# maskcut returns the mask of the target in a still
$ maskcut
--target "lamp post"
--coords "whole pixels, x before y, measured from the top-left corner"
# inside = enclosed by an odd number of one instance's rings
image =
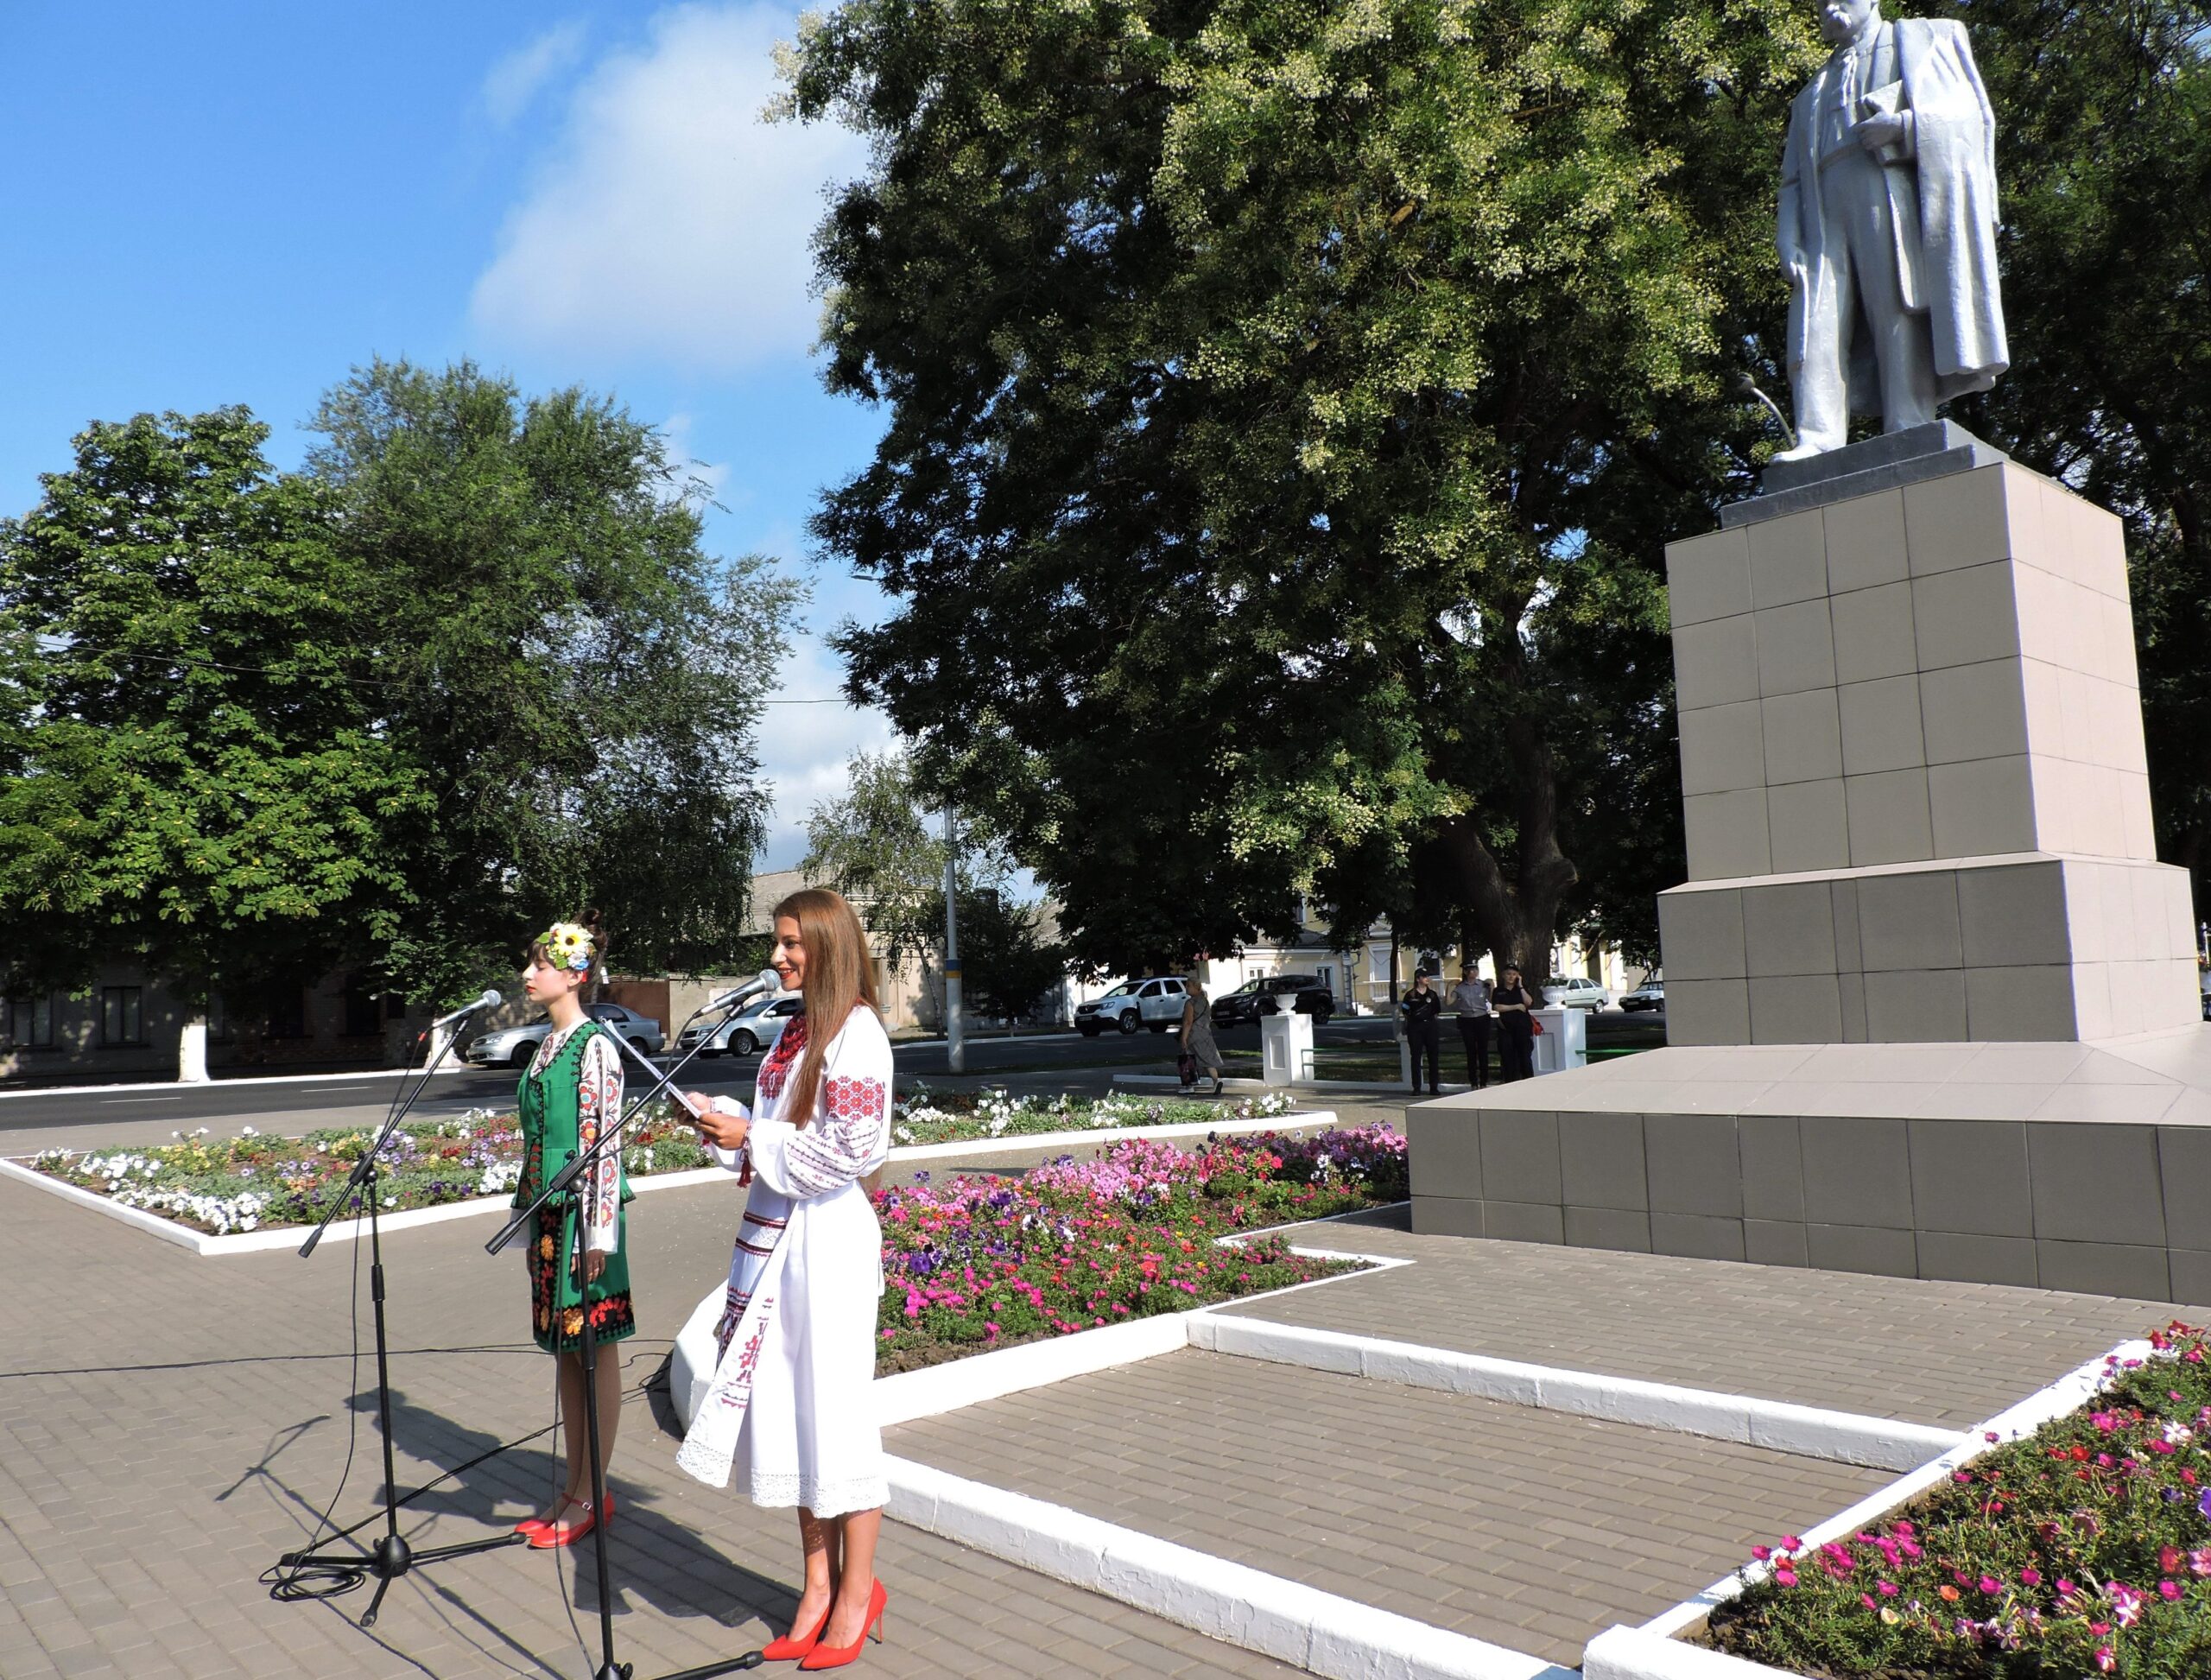
[[[961,972],[957,941],[956,895],[956,833],[953,808],[948,804],[945,811],[946,858],[944,887],[946,903],[946,935],[944,965],[946,1027],[948,1072],[957,1075],[964,1072],[964,1038],[961,1015]]]

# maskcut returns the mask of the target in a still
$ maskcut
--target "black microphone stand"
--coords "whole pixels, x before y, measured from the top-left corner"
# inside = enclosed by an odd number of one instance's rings
[[[358,1626],[372,1627],[390,1584],[415,1568],[522,1543],[524,1537],[517,1533],[415,1550],[398,1531],[397,1512],[414,1494],[397,1496],[383,1271],[381,1259],[377,1163],[382,1151],[447,1055],[457,1035],[448,1036],[387,1119],[375,1140],[349,1176],[345,1187],[297,1252],[302,1259],[310,1257],[336,1215],[350,1203],[365,1203],[372,1259],[371,1284],[379,1426],[383,1441],[384,1535],[367,1555],[311,1549],[279,1556],[279,1568],[301,1572],[375,1575],[378,1586]],[[333,1541],[348,1540],[358,1529],[375,1520],[373,1516],[331,1537]]]
[[[605,1545],[605,1497],[596,1378],[598,1347],[586,1277],[582,1286],[583,1308],[579,1344],[585,1397],[587,1448],[591,1471],[593,1544],[603,1659],[593,1680],[632,1680],[633,1664],[616,1662],[611,1579]],[[611,1146],[616,1149],[630,1122],[649,1103],[671,1087],[677,1075],[695,1057],[712,1033],[664,1073],[643,1056],[618,1031],[610,1033],[618,1051],[637,1062],[655,1081],[646,1094],[630,1102],[615,1124],[549,1177],[529,1204],[485,1246],[487,1253],[497,1254],[554,1198],[567,1193],[578,1177],[589,1173]],[[725,1662],[687,1670],[666,1680],[697,1680],[760,1665],[764,1655],[757,1650]],[[560,1264],[574,1270],[581,1259],[583,1221],[580,1207]],[[739,991],[694,1011],[684,1028],[718,1007],[725,1018],[750,997]]]

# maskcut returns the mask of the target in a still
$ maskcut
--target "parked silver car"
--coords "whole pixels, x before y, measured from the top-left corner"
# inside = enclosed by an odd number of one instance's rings
[[[460,1053],[463,1060],[473,1065],[526,1067],[552,1029],[550,1019],[543,1017],[522,1026],[495,1030],[473,1038]],[[586,1005],[586,1014],[617,1032],[641,1054],[652,1056],[661,1051],[665,1038],[661,1024],[618,1004],[602,1002]]]
[[[1565,977],[1553,979],[1543,987],[1547,1006],[1586,1009],[1593,1012],[1601,1011],[1610,1003],[1610,995],[1600,984],[1586,977]]]
[[[789,1021],[803,1011],[803,998],[796,994],[775,994],[754,1001],[719,1024],[695,1024],[683,1030],[676,1042],[679,1051],[688,1053],[695,1045],[701,1058],[711,1058],[726,1053],[744,1058],[776,1043]]]

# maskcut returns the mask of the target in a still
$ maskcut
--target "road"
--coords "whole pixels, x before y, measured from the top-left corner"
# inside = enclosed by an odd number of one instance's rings
[[[165,1142],[170,1131],[202,1125],[225,1131],[247,1124],[288,1133],[380,1121],[399,1081],[391,1076],[367,1076],[283,1083],[241,1077],[172,1090],[60,1089],[0,1098],[0,1154],[53,1146]],[[1172,1071],[1173,1037],[1142,1032],[1086,1039],[1073,1033],[1040,1039],[973,1038],[966,1043],[966,1075],[955,1081],[946,1071],[946,1049],[940,1040],[895,1045],[895,1062],[902,1090],[918,1081],[960,1086],[1001,1079],[1012,1088],[1106,1089],[1115,1071]],[[416,1104],[414,1113],[427,1119],[512,1104],[517,1076],[514,1069],[471,1069],[439,1074]],[[683,1087],[749,1097],[759,1061],[694,1060],[681,1076]],[[1391,1025],[1385,1018],[1336,1020],[1316,1032],[1317,1043],[1335,1046],[1389,1043]],[[1246,1026],[1219,1032],[1224,1051],[1257,1056],[1258,1030]]]

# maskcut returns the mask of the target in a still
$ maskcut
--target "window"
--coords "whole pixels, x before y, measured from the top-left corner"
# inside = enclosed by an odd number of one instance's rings
[[[381,1002],[378,996],[357,983],[347,986],[343,996],[344,1020],[343,1035],[349,1037],[364,1037],[377,1036],[383,1028]]]
[[[107,1048],[143,1045],[143,988],[136,986],[110,986],[103,989],[101,1005],[101,1043]]]
[[[9,999],[6,1025],[10,1044],[17,1049],[50,1049],[54,1047],[54,993],[49,992],[36,996]]]
[[[266,1035],[270,1040],[304,1039],[308,1037],[305,992],[300,989],[290,988],[278,992],[270,1002],[267,1020]]]

